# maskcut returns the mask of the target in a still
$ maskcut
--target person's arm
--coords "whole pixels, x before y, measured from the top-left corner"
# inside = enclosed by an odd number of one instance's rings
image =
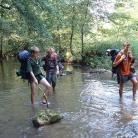
[[[113,63],[113,67],[115,67],[120,64],[123,60],[124,58],[125,60],[125,55],[123,54],[124,55],[118,54],[116,58]]]
[[[38,85],[38,82],[33,72],[31,70],[30,74],[33,79],[35,84]]]
[[[56,74],[59,74],[59,68],[56,56],[55,58],[55,62],[56,68]]]
[[[56,74],[59,74],[59,67],[60,66],[56,65]]]
[[[27,72],[30,73],[30,74],[33,79],[35,84],[38,85],[38,82],[33,72],[32,67],[30,61],[27,61]]]
[[[131,50],[128,54],[128,57],[131,58],[131,63],[133,59],[133,58]]]
[[[40,66],[43,67],[43,68],[45,71],[44,67],[45,69],[46,57],[47,56],[43,56],[40,61]],[[44,61],[45,61],[45,62],[44,63]]]
[[[45,56],[43,56],[40,61],[41,64],[44,60],[45,62]]]

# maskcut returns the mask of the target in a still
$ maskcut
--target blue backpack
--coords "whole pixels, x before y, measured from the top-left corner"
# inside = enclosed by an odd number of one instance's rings
[[[20,51],[17,56],[17,58],[21,64],[20,68],[16,73],[17,76],[21,76],[21,79],[29,79],[30,75],[31,74],[27,73],[27,61],[30,60],[31,55],[30,52],[26,51],[28,50],[22,50],[24,51]]]

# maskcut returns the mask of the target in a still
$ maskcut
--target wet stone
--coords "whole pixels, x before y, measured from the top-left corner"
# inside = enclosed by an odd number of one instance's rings
[[[41,110],[35,114],[35,115],[32,119],[33,124],[35,124],[33,125],[37,127],[41,126],[55,123],[61,120],[63,117],[60,115],[55,111],[50,109],[45,109],[47,110]]]
[[[72,70],[62,70],[60,74],[60,76],[66,76],[70,74],[73,74],[75,72]]]

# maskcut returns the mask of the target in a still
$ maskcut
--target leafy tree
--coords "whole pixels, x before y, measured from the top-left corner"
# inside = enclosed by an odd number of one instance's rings
[[[0,31],[0,59],[4,56],[11,55],[15,55],[21,49],[28,48],[33,45],[39,46],[42,52],[48,47],[54,47],[58,53],[62,55],[65,59],[68,52],[70,60],[75,60],[84,62],[88,61],[96,56],[104,56],[106,48],[111,47],[117,47],[122,42],[126,40],[131,40],[135,46],[137,41],[133,41],[137,38],[138,22],[138,17],[135,13],[138,5],[136,0],[92,0],[70,0],[66,1],[64,0],[35,0],[31,1],[25,0],[1,0],[0,3]],[[90,58],[86,56],[91,56]]]

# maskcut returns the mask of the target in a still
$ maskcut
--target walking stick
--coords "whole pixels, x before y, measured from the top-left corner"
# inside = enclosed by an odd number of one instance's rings
[[[48,101],[44,91],[43,91],[41,87],[40,88],[38,84],[38,88],[43,92],[43,95],[46,101],[46,102],[48,108]]]

